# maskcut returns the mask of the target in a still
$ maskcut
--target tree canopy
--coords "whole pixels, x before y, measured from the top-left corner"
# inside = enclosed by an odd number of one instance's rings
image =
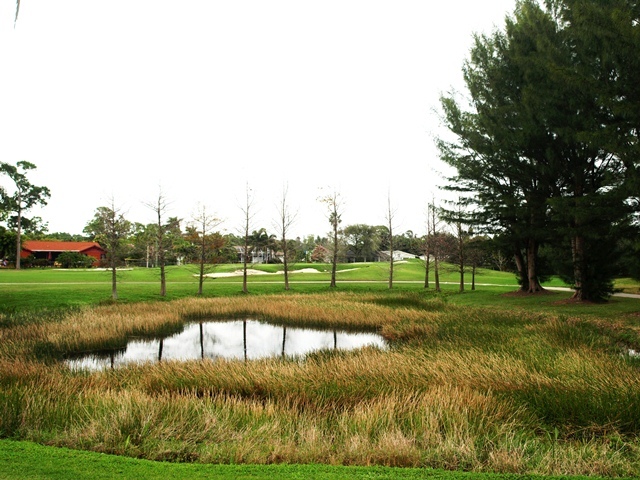
[[[607,43],[605,31],[593,38],[588,35],[592,28],[598,28],[603,17],[611,27],[621,18],[625,19],[619,33],[628,34],[628,45],[637,45],[638,29],[637,7],[630,1],[552,1],[543,6],[532,0],[518,2],[514,15],[507,19],[504,30],[485,36],[477,36],[463,72],[471,102],[466,106],[454,95],[443,96],[441,102],[445,123],[453,138],[438,139],[441,158],[456,169],[447,188],[460,192],[470,212],[466,221],[485,233],[497,235],[511,244],[524,290],[533,293],[541,290],[538,265],[540,246],[548,245],[561,252],[558,257],[571,258],[569,271],[559,263],[554,268],[572,280],[578,300],[596,300],[606,298],[612,291],[612,271],[606,267],[614,264],[615,250],[610,248],[603,255],[601,243],[611,241],[629,226],[633,194],[630,186],[637,182],[637,126],[629,109],[620,105],[637,95],[637,84],[626,81],[628,65],[613,60],[618,54],[611,51],[613,44],[626,44],[622,39]]]

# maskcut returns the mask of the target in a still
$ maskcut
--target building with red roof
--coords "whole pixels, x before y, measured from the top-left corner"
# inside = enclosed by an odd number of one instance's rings
[[[46,259],[53,264],[60,253],[67,252],[77,252],[95,259],[94,265],[97,265],[100,261],[106,257],[106,251],[96,242],[78,242],[56,241],[39,241],[29,240],[22,243],[21,258],[25,258],[32,256],[38,259]]]

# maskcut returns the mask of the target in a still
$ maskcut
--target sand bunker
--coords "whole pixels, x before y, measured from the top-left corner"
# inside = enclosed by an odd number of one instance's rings
[[[205,276],[209,278],[219,278],[239,276],[243,276],[243,270],[239,269],[232,272],[223,272],[206,274]],[[247,269],[247,275],[283,275],[284,272],[265,272],[260,270],[252,269]],[[313,268],[304,268],[302,269],[294,270],[288,273],[320,273],[317,269]]]

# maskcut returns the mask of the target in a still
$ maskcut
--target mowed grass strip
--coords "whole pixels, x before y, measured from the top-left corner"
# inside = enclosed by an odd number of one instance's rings
[[[124,479],[187,479],[191,480],[206,479],[252,479],[305,480],[309,479],[336,480],[348,479],[353,480],[408,480],[421,479],[444,480],[560,480],[597,480],[599,477],[569,476],[556,477],[532,475],[528,476],[457,472],[419,468],[370,467],[344,466],[275,464],[271,465],[232,465],[158,462],[104,454],[43,446],[27,442],[0,440],[0,477],[7,480],[29,480],[36,479],[59,480],[76,480],[87,479],[96,480],[117,478]]]

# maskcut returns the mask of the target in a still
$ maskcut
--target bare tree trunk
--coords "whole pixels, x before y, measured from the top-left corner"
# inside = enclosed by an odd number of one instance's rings
[[[434,272],[435,288],[436,292],[441,292],[441,289],[439,275],[439,240],[437,236],[436,210],[435,203],[432,203],[430,207],[432,231],[433,243],[434,267]]]
[[[332,288],[336,287],[336,276],[338,256],[339,242],[338,234],[339,232],[339,225],[341,222],[341,213],[342,202],[339,193],[335,190],[330,194],[317,199],[326,205],[328,210],[328,219],[332,229],[332,240],[333,244],[332,259],[332,266],[330,286]]]
[[[529,288],[528,283],[528,275],[525,262],[521,252],[520,248],[516,248],[514,252],[514,259],[518,273],[518,275],[522,282],[520,287],[520,291],[524,292],[528,292]]]
[[[393,220],[394,214],[391,207],[390,193],[388,196],[388,211],[387,215],[389,232],[389,244],[390,258],[389,273],[388,288],[393,289],[394,260],[394,252],[393,229]]]
[[[204,275],[204,268],[206,257],[206,232],[202,232],[201,246],[199,270],[199,281],[198,294],[200,297],[203,293]]]
[[[458,264],[459,270],[459,291],[464,293],[464,289],[465,257],[465,244],[464,233],[462,225],[459,221],[456,226],[458,241],[458,252],[459,260]]]
[[[21,267],[21,235],[22,213],[22,208],[21,210],[22,202],[21,191],[18,187],[17,196],[18,203],[17,206],[17,217],[16,240],[16,256],[15,267],[18,271]]]
[[[537,274],[537,261],[538,243],[533,239],[529,239],[528,243],[527,254],[527,271],[528,289],[528,293],[536,293],[544,291],[544,289],[539,282]]]
[[[289,253],[287,241],[287,234],[291,225],[292,225],[295,220],[296,214],[291,214],[288,207],[287,202],[288,187],[285,185],[283,189],[280,206],[279,207],[279,215],[280,225],[279,225],[283,255],[284,280],[285,286],[285,290],[289,290],[289,269],[288,262]]]
[[[476,265],[475,260],[472,265],[472,281],[471,290],[474,291],[475,291],[475,281],[476,269]]]
[[[244,253],[243,254],[243,287],[242,289],[243,293],[248,293],[247,278],[247,258],[249,253],[248,242],[248,232],[245,237],[243,248]]]
[[[424,288],[427,289],[429,288],[429,278],[430,262],[431,240],[431,223],[429,209],[427,212],[426,233],[424,246],[425,260],[425,267]]]
[[[158,207],[158,239],[159,249],[158,256],[160,268],[160,296],[166,296],[166,283],[165,260],[164,237],[164,228],[162,224],[161,210]]]
[[[157,257],[157,262],[160,268],[160,296],[166,296],[166,277],[165,266],[166,262],[165,251],[165,227],[162,222],[162,218],[168,207],[168,204],[161,188],[160,190],[156,202],[146,204],[148,208],[152,209],[157,216],[157,233],[156,237],[157,243],[157,249],[156,253]]]
[[[112,298],[114,301],[118,299],[117,288],[117,274],[115,262],[114,262],[111,267],[112,291]]]
[[[429,280],[430,260],[430,256],[429,251],[427,248],[425,251],[425,271],[424,284],[424,288],[427,289],[429,288]]]
[[[332,267],[331,276],[330,287],[336,287],[336,274],[337,270],[338,248],[338,222],[336,219],[333,223],[333,242],[332,263]]]
[[[251,216],[251,207],[252,203],[250,193],[250,189],[247,183],[246,188],[246,192],[245,205],[243,209],[244,215],[244,234],[243,257],[243,287],[242,289],[243,293],[248,293],[247,278],[247,267],[249,251],[249,235]]]
[[[571,240],[573,265],[574,279],[574,287],[575,291],[571,298],[581,301],[586,300],[583,289],[585,278],[584,255],[584,237],[580,235],[575,235]]]

